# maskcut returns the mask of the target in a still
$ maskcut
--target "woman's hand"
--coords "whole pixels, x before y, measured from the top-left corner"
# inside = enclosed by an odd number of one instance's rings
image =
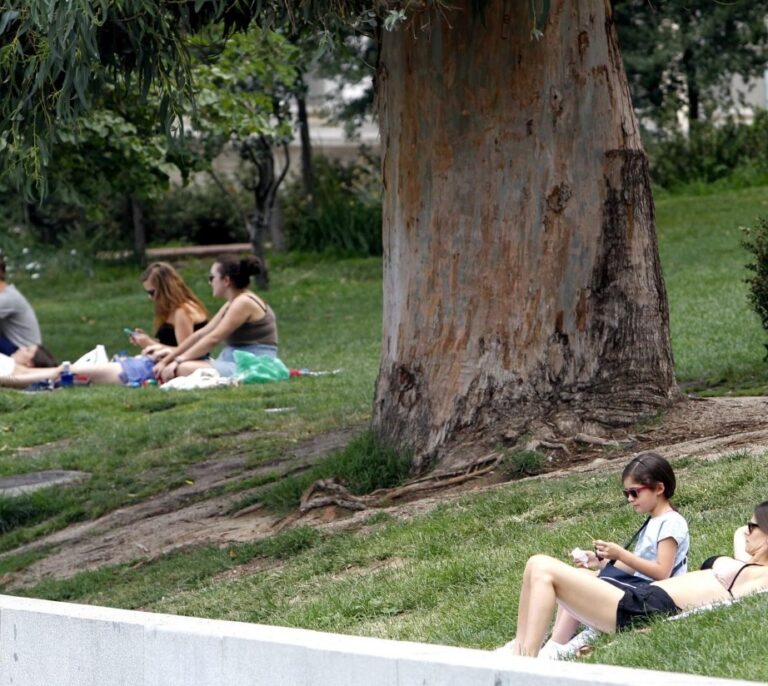
[[[134,345],[138,346],[143,349],[151,345],[157,343],[147,334],[141,329],[137,328],[129,338],[129,341]]]
[[[595,553],[591,551],[582,551],[586,554],[587,558],[586,562],[579,560],[574,561],[575,566],[577,567],[594,570],[600,568],[600,563]]]
[[[170,356],[175,352],[175,348],[174,348],[157,343],[153,343],[142,350],[142,354],[149,357],[157,362]]]
[[[156,365],[153,370],[157,379],[162,383],[169,381],[177,376],[178,372],[179,362],[172,358],[166,358],[164,361]]]
[[[626,550],[621,546],[616,543],[599,540],[595,540],[593,543],[595,549],[596,557],[609,560],[620,560],[622,553]]]

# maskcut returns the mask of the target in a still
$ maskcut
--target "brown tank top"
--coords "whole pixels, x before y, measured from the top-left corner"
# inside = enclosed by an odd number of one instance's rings
[[[227,345],[237,347],[260,344],[277,346],[278,342],[276,318],[270,306],[262,302],[254,294],[248,294],[259,306],[263,308],[265,313],[264,317],[257,321],[253,322],[246,322],[232,332],[226,340]]]

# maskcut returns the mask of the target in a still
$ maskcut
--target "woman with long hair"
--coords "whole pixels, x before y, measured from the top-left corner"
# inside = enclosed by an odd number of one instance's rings
[[[223,376],[233,376],[236,372],[234,353],[238,349],[257,355],[277,356],[278,340],[276,318],[270,306],[249,288],[251,277],[259,275],[264,268],[260,258],[252,256],[242,259],[231,256],[222,256],[212,265],[209,276],[213,296],[227,301],[207,325],[194,333],[176,347],[150,346],[146,353],[158,360],[154,370],[158,379],[165,382],[177,376],[184,376],[203,366],[212,366]],[[217,357],[209,362],[198,359],[208,354],[220,343],[226,344]]]
[[[270,306],[249,288],[250,278],[258,274],[263,268],[261,261],[254,255],[244,259],[223,256],[212,265],[209,276],[213,295],[227,301],[210,321],[174,346],[157,343],[147,346],[140,355],[106,363],[94,364],[72,364],[71,372],[88,376],[93,383],[142,384],[153,378],[164,382],[178,376],[186,376],[201,368],[214,368],[224,377],[234,376],[238,370],[233,353],[239,350],[258,355],[277,356],[278,344],[276,317]],[[10,376],[0,379],[0,385],[22,388],[37,381],[57,378],[61,372],[60,366],[51,368],[17,371]],[[208,359],[208,355],[222,342],[226,345],[215,359]]]
[[[141,276],[142,285],[148,297],[154,302],[154,321],[155,339],[152,338],[140,329],[136,329],[130,337],[131,342],[143,349],[156,343],[174,347],[208,323],[208,313],[205,306],[189,287],[175,268],[167,262],[155,262],[150,265]]]

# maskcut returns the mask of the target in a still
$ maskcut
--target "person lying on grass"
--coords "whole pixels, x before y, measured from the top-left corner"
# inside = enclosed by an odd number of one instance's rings
[[[277,356],[277,329],[275,316],[271,308],[249,288],[250,276],[259,274],[263,268],[261,261],[254,255],[242,260],[224,255],[212,264],[209,279],[214,296],[227,300],[207,325],[191,334],[177,346],[169,346],[156,343],[145,348],[142,355],[126,358],[119,361],[97,364],[72,364],[71,371],[76,374],[88,376],[94,383],[117,384],[141,384],[153,378],[163,382],[178,376],[187,376],[202,368],[214,368],[221,376],[230,377],[237,373],[234,352],[239,350],[258,355]],[[41,369],[27,370],[17,369],[11,374],[0,377],[0,385],[18,388],[23,388],[35,382],[56,379],[61,374],[61,366]],[[222,341],[226,345],[215,359],[205,357]]]
[[[711,567],[631,588],[621,589],[549,556],[535,555],[526,563],[520,595],[516,636],[510,647],[516,655],[537,656],[544,640],[556,605],[560,604],[583,623],[600,631],[612,633],[646,621],[655,616],[667,616],[714,603],[728,602],[768,588],[768,500],[756,507],[744,530],[744,550],[747,560],[726,556],[710,558]]]
[[[35,368],[49,368],[56,365],[56,360],[48,350],[41,344],[18,347],[16,351],[8,355],[0,353],[0,379],[20,373],[25,373]]]

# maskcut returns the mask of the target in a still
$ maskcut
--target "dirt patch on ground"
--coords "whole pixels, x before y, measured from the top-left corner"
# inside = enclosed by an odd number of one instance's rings
[[[186,546],[228,544],[268,537],[290,526],[309,524],[325,528],[364,528],[372,514],[384,511],[403,520],[428,511],[438,504],[472,491],[507,487],[493,469],[476,478],[440,488],[438,495],[428,490],[383,508],[353,512],[332,506],[285,518],[256,507],[237,512],[235,506],[248,492],[207,498],[205,494],[235,481],[268,473],[287,474],[301,471],[347,443],[356,432],[344,431],[318,436],[285,455],[257,468],[246,468],[246,459],[243,455],[216,456],[195,466],[193,483],[108,514],[96,520],[71,526],[0,556],[5,557],[32,550],[49,549],[49,554],[25,569],[1,579],[7,589],[32,585],[46,578],[62,578],[106,565],[145,561]],[[554,448],[550,472],[531,478],[548,478],[568,471],[619,470],[630,454],[654,449],[672,461],[689,456],[708,460],[739,451],[760,452],[768,450],[768,397],[685,400],[673,408],[656,424],[643,428],[642,432],[615,437],[621,447],[581,444],[578,451]],[[270,563],[258,559],[225,574],[234,577],[265,570]]]

